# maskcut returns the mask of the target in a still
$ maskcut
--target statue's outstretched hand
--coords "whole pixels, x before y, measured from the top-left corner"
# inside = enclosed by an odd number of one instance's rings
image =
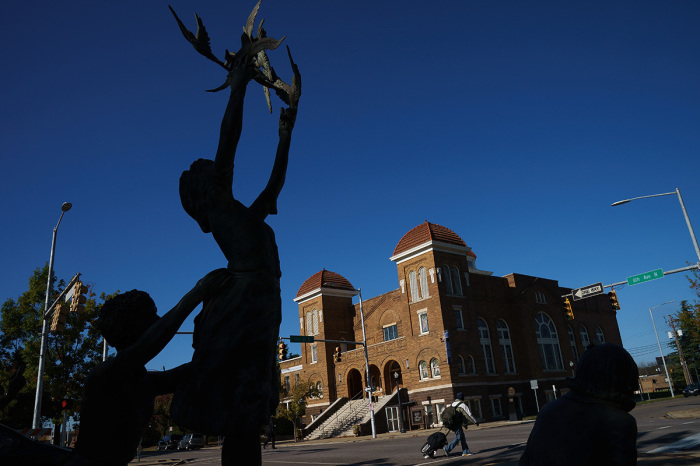
[[[255,58],[245,53],[240,52],[235,55],[231,64],[231,70],[228,75],[229,82],[233,85],[240,83],[247,84],[253,77],[255,72],[254,59]]]
[[[296,117],[297,113],[297,108],[292,107],[286,109],[282,107],[281,109],[279,125],[280,132],[284,132],[291,133],[295,124]]]

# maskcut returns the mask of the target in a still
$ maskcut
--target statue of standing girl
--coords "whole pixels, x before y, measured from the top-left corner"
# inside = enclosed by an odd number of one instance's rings
[[[182,378],[175,393],[171,410],[174,422],[192,430],[225,437],[221,464],[260,464],[259,432],[279,403],[279,382],[275,362],[276,348],[281,320],[280,267],[274,232],[265,222],[266,216],[277,213],[277,198],[284,184],[292,132],[295,122],[300,91],[300,73],[292,60],[294,79],[290,87],[278,78],[269,64],[265,50],[274,48],[281,42],[267,37],[261,27],[256,38],[252,36],[252,26],[259,3],[251,14],[244,30],[241,49],[235,54],[228,53],[225,64],[214,57],[209,49],[209,38],[199,17],[197,35],[190,33],[175,16],[185,36],[199,52],[228,69],[227,82],[217,90],[230,88],[230,94],[222,122],[215,160],[199,159],[180,177],[180,197],[185,211],[196,220],[203,232],[211,233],[227,260],[228,286],[204,301],[203,310],[195,319],[194,352],[189,368],[191,376]],[[290,107],[281,109],[279,121],[279,142],[271,175],[267,185],[249,207],[244,205],[233,196],[234,160],[242,129],[244,99],[249,82],[253,79],[274,90]],[[228,448],[229,438],[236,442]]]

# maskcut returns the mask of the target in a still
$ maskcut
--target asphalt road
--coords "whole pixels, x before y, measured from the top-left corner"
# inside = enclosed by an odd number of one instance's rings
[[[478,453],[468,457],[453,456],[449,457],[439,456],[434,459],[422,459],[420,449],[430,431],[415,431],[402,434],[397,433],[383,434],[374,439],[367,437],[336,439],[295,443],[281,443],[276,450],[263,449],[263,466],[289,465],[322,466],[334,465],[355,466],[456,465],[460,464],[497,465],[515,465],[520,457],[533,424],[499,424],[487,425],[467,430],[467,440],[471,449]],[[685,465],[700,464],[700,419],[697,415],[700,410],[700,397],[688,398],[678,397],[674,399],[638,406],[631,412],[637,420],[639,433],[638,442],[639,463],[644,465],[669,464]],[[171,452],[142,456],[141,466],[183,464],[220,465],[220,451],[218,447],[191,452]],[[678,452],[662,450],[684,439],[691,449]],[[679,417],[669,418],[666,413],[676,413]],[[130,464],[140,464],[135,460]],[[454,437],[450,433],[449,440]]]

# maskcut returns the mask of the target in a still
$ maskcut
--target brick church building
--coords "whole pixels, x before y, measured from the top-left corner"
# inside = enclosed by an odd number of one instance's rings
[[[554,280],[513,273],[500,278],[476,267],[476,255],[460,236],[448,228],[425,221],[406,233],[396,246],[391,259],[397,266],[397,288],[375,297],[361,297],[375,410],[378,432],[396,430],[399,406],[395,401],[396,389],[400,387],[401,417],[407,430],[438,425],[441,410],[454,400],[456,393],[463,392],[474,416],[481,421],[512,419],[535,414],[544,403],[566,392],[565,378],[572,376],[579,356],[589,344],[608,341],[622,345],[615,312],[606,294],[572,302],[575,319],[567,320],[562,307],[562,296],[571,293],[571,289],[562,287]],[[301,356],[280,362],[283,388],[288,391],[295,383],[313,384],[321,390],[321,396],[308,400],[304,422],[308,424],[331,406],[335,407],[344,401],[367,396],[365,354],[362,345],[316,341],[302,345]],[[359,302],[352,304],[358,290],[342,275],[324,269],[309,277],[301,286],[294,300],[298,304],[300,335],[312,336],[317,340],[363,341]],[[337,346],[341,349],[340,362],[333,357]]]

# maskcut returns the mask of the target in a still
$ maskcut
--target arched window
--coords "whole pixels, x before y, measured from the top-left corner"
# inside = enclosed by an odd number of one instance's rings
[[[466,362],[466,370],[467,374],[476,374],[476,371],[475,364],[473,356],[469,355],[468,356]]]
[[[586,328],[582,325],[580,325],[579,328],[579,333],[582,344],[584,351],[590,346],[590,340],[588,332]]]
[[[430,362],[430,366],[432,377],[440,377],[440,373],[439,364],[437,358],[433,358]]]
[[[419,292],[418,288],[416,272],[414,271],[410,271],[409,274],[409,282],[411,297],[411,302],[415,302],[419,300]]]
[[[563,363],[556,328],[551,318],[540,311],[535,318],[535,329],[540,357],[542,365],[544,371],[550,371],[563,370]]]
[[[306,335],[314,335],[313,330],[313,323],[312,312],[307,310],[306,315]]]
[[[596,343],[599,344],[605,343],[605,338],[603,330],[598,326],[596,326],[595,331],[596,339]]]
[[[419,364],[419,375],[421,380],[428,379],[429,377],[428,364],[424,361],[420,361]]]
[[[495,374],[495,369],[490,338],[490,334],[488,326],[484,320],[480,318],[477,318],[477,327],[485,363],[486,374]]]
[[[570,325],[566,327],[568,327],[568,334],[572,351],[572,355],[574,359],[574,362],[578,361],[579,355],[578,357],[578,352],[575,340],[575,335],[573,330]]]
[[[458,368],[458,375],[466,375],[466,366],[464,358],[458,354],[457,358]]]
[[[319,398],[323,398],[323,386],[321,381],[318,381],[316,385],[317,393],[318,391],[318,396]]]
[[[442,270],[443,277],[442,277],[445,284],[445,286],[446,294],[451,295],[453,294],[452,281],[450,270],[450,267],[446,265],[443,265]]]
[[[460,275],[459,269],[457,267],[453,267],[451,272],[452,274],[453,287],[453,291],[455,295],[462,296],[462,291]]]
[[[425,298],[429,297],[427,275],[425,267],[420,267],[418,273],[420,285],[420,292],[421,298],[425,299]]]
[[[315,335],[319,334],[319,313],[317,309],[314,309],[312,313],[313,334]]]
[[[499,343],[504,363],[505,373],[515,373],[516,371],[509,328],[507,324],[504,320],[498,320],[497,325],[497,330]]]

